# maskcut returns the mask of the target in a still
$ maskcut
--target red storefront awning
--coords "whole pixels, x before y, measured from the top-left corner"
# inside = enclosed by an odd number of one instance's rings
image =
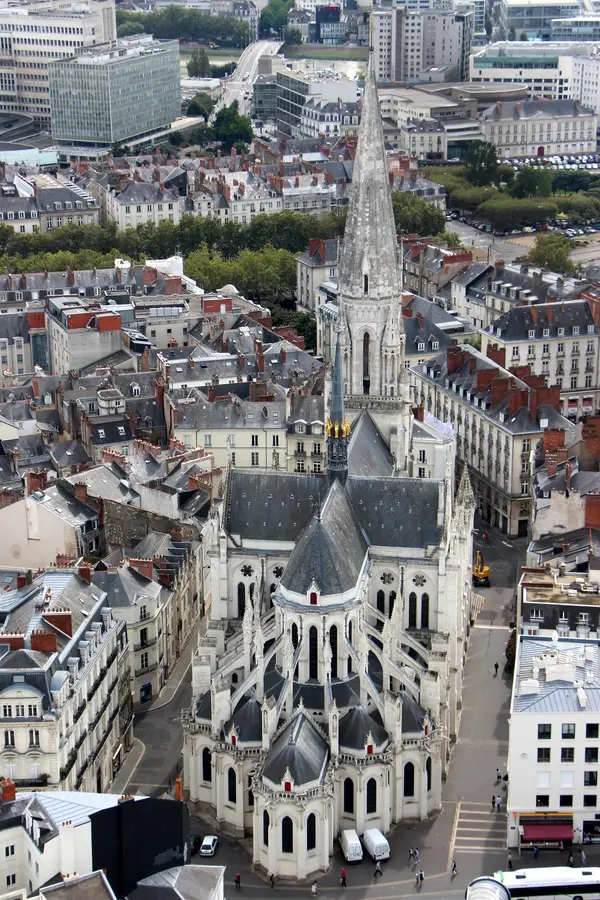
[[[526,840],[546,840],[550,841],[569,840],[573,840],[573,830],[572,826],[564,824],[558,824],[547,823],[543,824],[526,824],[523,826],[524,830],[523,837]]]

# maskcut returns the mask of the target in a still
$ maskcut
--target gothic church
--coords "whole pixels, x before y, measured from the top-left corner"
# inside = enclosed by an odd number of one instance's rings
[[[340,266],[340,322],[325,423],[297,414],[293,427],[302,435],[327,433],[327,474],[302,475],[229,469],[224,499],[214,504],[204,532],[205,596],[210,622],[193,658],[193,700],[184,714],[184,787],[191,802],[212,812],[222,829],[240,836],[252,834],[254,865],[266,873],[302,881],[328,869],[336,837],[345,828],[389,830],[398,822],[425,818],[440,808],[442,779],[460,718],[463,670],[470,613],[473,497],[467,474],[454,491],[454,437],[447,427],[411,409],[404,355],[397,248],[381,120],[373,68],[369,65],[346,230]],[[411,478],[415,447],[429,447],[438,460],[435,478]]]

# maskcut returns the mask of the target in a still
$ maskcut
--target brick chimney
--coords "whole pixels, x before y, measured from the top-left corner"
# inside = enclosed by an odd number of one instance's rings
[[[92,569],[90,565],[79,566],[78,571],[79,577],[89,585],[91,582]]]
[[[56,635],[52,633],[40,630],[31,632],[30,641],[31,649],[43,652],[50,653],[57,652],[57,642]]]
[[[87,504],[87,493],[88,491],[86,483],[75,483],[75,495],[76,499],[82,503]]]
[[[543,435],[543,449],[544,453],[550,453],[561,447],[564,447],[565,441],[565,433],[563,429],[555,428],[549,428],[544,430]]]
[[[493,344],[488,344],[487,351],[487,357],[497,364],[505,368],[506,358],[506,351],[505,347],[501,347],[495,343]]]
[[[509,392],[509,414],[512,418],[521,408],[527,407],[530,392],[526,389],[512,388]]]
[[[43,491],[47,485],[47,472],[43,470],[30,470],[26,472],[25,479],[25,496],[29,496],[36,491]]]
[[[491,405],[493,409],[502,401],[510,389],[511,379],[508,377],[496,377],[491,383]]]
[[[476,389],[477,393],[484,392],[498,374],[497,370],[493,368],[488,369],[478,370],[476,374]]]
[[[448,374],[452,374],[459,369],[469,357],[468,351],[463,351],[460,347],[450,346],[447,351],[447,364]]]
[[[148,580],[153,580],[154,571],[153,564],[153,560],[148,558],[129,558],[129,566]]]
[[[3,779],[0,783],[0,795],[2,804],[13,802],[16,797],[16,787],[12,779],[8,778],[9,779]]]
[[[42,614],[45,623],[54,627],[64,634],[72,636],[72,614],[71,610],[67,609],[62,610],[58,609],[53,609]]]

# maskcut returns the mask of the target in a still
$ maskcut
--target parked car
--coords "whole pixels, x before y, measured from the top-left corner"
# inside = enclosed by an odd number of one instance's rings
[[[362,837],[365,850],[372,857],[373,861],[384,860],[390,858],[390,847],[388,841],[379,829],[373,828],[365,831]]]
[[[213,835],[209,835],[204,837],[200,849],[200,856],[214,856],[218,842],[218,838]]]
[[[201,840],[200,836],[196,835],[190,835],[190,855],[193,856],[199,851],[201,844]]]

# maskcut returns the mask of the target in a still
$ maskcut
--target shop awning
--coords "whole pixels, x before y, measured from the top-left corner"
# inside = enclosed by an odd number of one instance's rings
[[[569,840],[573,840],[573,829],[571,825],[563,824],[543,823],[545,824],[525,824],[523,827],[523,838],[528,841],[543,840],[552,841]]]

